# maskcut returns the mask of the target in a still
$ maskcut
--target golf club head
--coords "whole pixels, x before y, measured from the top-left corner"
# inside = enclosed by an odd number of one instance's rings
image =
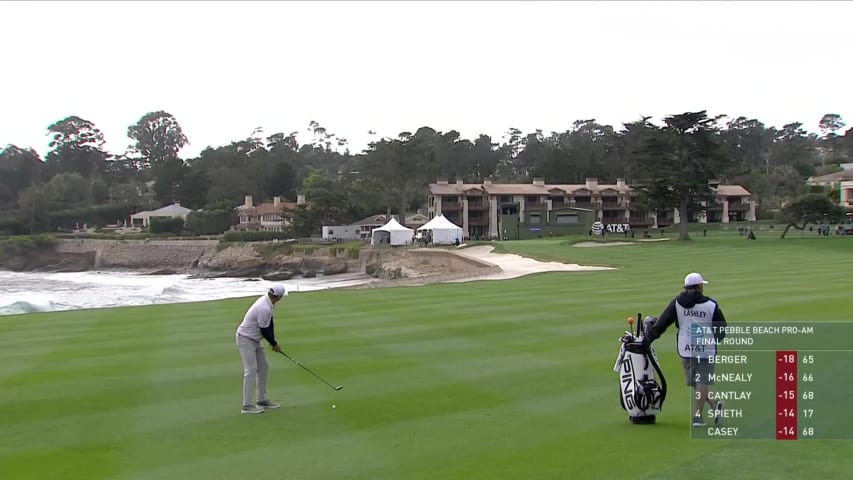
[[[647,334],[649,330],[649,329],[653,327],[657,320],[657,317],[648,316],[644,319],[643,324],[643,332]]]
[[[340,390],[344,387],[341,385],[339,385],[333,388],[337,391]]]

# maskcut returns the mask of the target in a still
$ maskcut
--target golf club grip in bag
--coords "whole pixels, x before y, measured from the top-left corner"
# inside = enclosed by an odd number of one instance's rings
[[[630,422],[637,424],[650,424],[655,423],[657,414],[661,412],[663,403],[666,397],[667,387],[665,378],[658,363],[654,349],[650,343],[642,341],[642,337],[637,338],[629,331],[621,338],[622,345],[613,370],[619,372],[620,384],[620,406],[628,412]],[[645,323],[644,330],[648,328],[656,319],[649,317]]]

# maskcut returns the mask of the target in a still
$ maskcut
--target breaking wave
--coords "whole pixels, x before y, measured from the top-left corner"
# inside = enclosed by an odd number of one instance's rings
[[[52,311],[127,306],[192,302],[261,295],[274,283],[258,279],[232,278],[194,278],[181,274],[151,276],[135,272],[97,271],[68,273],[18,272],[0,271],[0,316]],[[373,278],[361,273],[346,273],[339,275],[306,279],[297,278],[283,283],[293,293],[349,286],[370,282]]]
[[[48,301],[43,303],[25,301],[17,301],[10,304],[0,306],[0,315],[20,314],[29,313],[43,312],[57,310],[59,305],[53,302]]]

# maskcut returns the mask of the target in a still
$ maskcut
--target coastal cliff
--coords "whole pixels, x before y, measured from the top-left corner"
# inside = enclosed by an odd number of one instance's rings
[[[221,243],[216,240],[133,240],[59,239],[52,245],[0,258],[0,268],[18,271],[43,271],[70,272],[92,270],[134,270],[150,274],[190,274],[197,277],[229,277],[262,278],[272,281],[282,281],[299,276],[306,278],[339,274],[347,272],[362,272],[384,281],[409,281],[444,278],[453,279],[497,272],[499,268],[485,262],[481,262],[445,249],[401,249],[343,248],[332,246],[297,246],[280,243]]]
[[[264,244],[221,243],[216,240],[155,240],[55,239],[38,245],[12,246],[0,251],[0,269],[16,271],[45,271],[68,272],[92,270],[135,270],[153,274],[189,273],[200,276],[259,277],[282,280],[298,275],[309,277],[342,273],[361,266],[358,259],[358,249],[347,249],[331,247],[296,247],[286,244]]]
[[[89,267],[93,269],[129,269],[133,270],[172,269],[179,271],[185,271],[196,266],[203,257],[215,254],[218,242],[214,240],[110,240],[88,239],[59,239],[55,247],[56,254],[92,254],[92,263]]]

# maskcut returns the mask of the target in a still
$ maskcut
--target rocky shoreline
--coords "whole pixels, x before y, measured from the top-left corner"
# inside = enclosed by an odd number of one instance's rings
[[[500,267],[472,259],[445,249],[414,249],[364,248],[356,250],[322,246],[308,250],[292,250],[281,244],[269,243],[250,244],[246,243],[222,244],[215,240],[122,240],[60,239],[53,248],[36,250],[2,259],[0,268],[16,271],[75,272],[94,270],[131,270],[151,275],[188,274],[195,278],[260,278],[271,281],[285,281],[295,277],[309,278],[336,275],[348,272],[365,272],[378,280],[374,286],[420,284],[478,276],[500,271]]]
[[[0,268],[16,271],[40,271],[67,272],[97,270],[131,270],[153,275],[186,274],[201,278],[234,277],[258,277],[273,281],[287,280],[295,276],[310,278],[320,275],[333,275],[361,269],[359,258],[347,258],[339,252],[326,247],[303,251],[294,251],[272,244],[222,244],[215,240],[126,240],[60,239],[52,248],[43,248],[12,256],[0,262]]]

